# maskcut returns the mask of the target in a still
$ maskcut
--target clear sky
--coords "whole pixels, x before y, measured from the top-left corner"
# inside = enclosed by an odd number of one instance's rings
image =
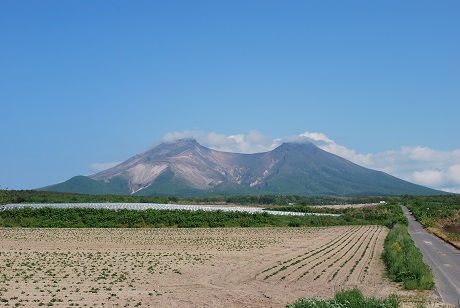
[[[75,175],[86,175],[126,159],[172,137],[193,136],[205,145],[218,149],[245,152],[270,149],[293,136],[303,135],[323,142],[323,148],[359,163],[431,187],[460,192],[460,0],[372,1],[268,1],[214,1],[101,1],[37,1],[5,0],[0,2],[0,187],[12,189],[36,188],[66,180]]]

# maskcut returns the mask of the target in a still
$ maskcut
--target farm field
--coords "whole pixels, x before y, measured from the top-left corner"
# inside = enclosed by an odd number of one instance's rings
[[[454,196],[439,197],[433,196],[428,196],[416,198],[410,198],[404,202],[418,220],[427,230],[453,245],[458,249],[460,249],[460,196],[456,195]]]
[[[281,307],[302,297],[330,298],[343,287],[359,287],[366,296],[384,297],[397,291],[397,287],[383,278],[384,268],[380,256],[388,229],[381,226],[341,226],[324,228],[256,228],[156,229],[36,229],[4,228],[0,230],[0,298],[2,305],[34,307],[41,305],[69,307],[138,306],[239,307]]]

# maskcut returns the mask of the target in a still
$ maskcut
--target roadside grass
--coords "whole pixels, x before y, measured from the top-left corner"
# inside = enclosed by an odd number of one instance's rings
[[[362,293],[359,289],[355,288],[350,290],[342,290],[335,294],[335,298],[331,300],[317,299],[310,299],[304,298],[297,300],[295,303],[286,305],[287,308],[360,308],[364,307],[369,308],[396,308],[400,306],[400,302],[397,296],[391,295],[385,299],[365,298]]]
[[[384,251],[382,255],[382,258],[386,265],[389,278],[397,282],[402,282],[405,288],[411,290],[417,289],[420,290],[430,290],[434,288],[434,280],[433,275],[428,265],[423,261],[423,257],[421,253],[414,243],[408,232],[406,225],[396,224],[390,231],[384,243]]]

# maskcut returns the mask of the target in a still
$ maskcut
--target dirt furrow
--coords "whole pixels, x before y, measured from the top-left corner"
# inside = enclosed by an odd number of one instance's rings
[[[340,245],[334,246],[328,251],[324,254],[313,260],[308,264],[304,264],[309,266],[302,270],[303,273],[298,276],[296,280],[313,278],[313,280],[317,280],[325,273],[326,273],[331,266],[333,264],[340,259],[336,259],[338,254],[339,256],[341,251],[346,249],[351,244],[358,242],[363,235],[367,231],[366,228],[361,228],[356,230],[348,237],[343,240]],[[332,260],[333,263],[329,264]],[[306,278],[305,276],[310,276]]]
[[[283,261],[279,261],[279,263],[267,269],[262,272],[264,275],[263,279],[266,280],[270,278],[275,279],[280,276],[285,277],[285,275],[290,275],[294,271],[296,271],[316,260],[320,259],[327,253],[337,247],[336,245],[341,242],[356,234],[360,227],[356,227],[351,229],[339,236],[330,239],[330,241],[314,249],[311,249],[302,254],[297,256],[298,257],[288,259]]]
[[[372,244],[374,239],[379,232],[380,226],[375,226],[370,237],[366,238],[359,252],[357,252],[353,261],[351,264],[353,265],[346,276],[345,283],[358,284],[360,275],[366,265],[366,259],[370,256],[372,248]]]
[[[343,274],[346,273],[350,266],[350,264],[356,257],[356,255],[368,237],[372,234],[373,230],[373,226],[369,226],[360,236],[357,241],[356,241],[349,246],[345,253],[340,256],[333,262],[333,266],[330,267],[331,271],[329,271],[327,275],[325,275],[324,283],[343,284],[347,276]]]
[[[368,273],[370,265],[375,255],[376,246],[383,231],[384,231],[384,227],[380,226],[377,233],[372,240],[370,244],[370,248],[366,258],[365,259],[363,265],[360,270],[357,280],[360,282],[363,282],[365,278]]]

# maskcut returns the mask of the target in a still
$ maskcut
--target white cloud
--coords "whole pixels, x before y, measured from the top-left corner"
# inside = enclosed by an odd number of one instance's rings
[[[110,162],[106,163],[94,163],[90,165],[90,169],[95,172],[97,172],[105,170],[115,166],[119,164],[121,162]]]
[[[313,143],[322,149],[329,152],[361,165],[369,165],[373,163],[370,159],[370,154],[358,154],[353,150],[349,149],[344,146],[336,144],[335,142],[322,133],[310,132],[306,132],[298,135],[299,138],[307,140]],[[296,140],[291,137],[290,140]]]
[[[181,132],[176,132],[168,133],[161,139],[165,142],[171,142],[178,139],[192,138],[197,140],[200,144],[217,150],[230,152],[247,153],[254,153],[268,151],[273,149],[280,144],[280,142],[263,135],[259,132],[255,131],[250,131],[246,134],[226,135],[212,132],[210,133],[206,133],[199,131],[185,131]]]
[[[305,136],[321,143],[315,143],[322,149],[340,156],[365,167],[382,171],[411,182],[441,190],[452,192],[460,192],[460,150],[455,150],[451,152],[434,150],[429,148],[420,146],[412,147],[403,146],[398,150],[391,150],[379,153],[358,154],[354,151],[336,143],[323,134],[306,132],[300,136]]]
[[[203,145],[221,151],[244,153],[253,153],[269,151],[275,148],[284,142],[301,142],[310,141],[322,149],[365,167],[381,171],[411,182],[441,190],[460,193],[460,149],[449,152],[436,150],[421,146],[412,147],[404,146],[396,150],[390,150],[378,153],[358,153],[354,150],[338,144],[323,133],[315,132],[305,132],[298,135],[274,139],[266,136],[256,131],[251,131],[245,134],[228,135],[213,133],[206,133],[198,131],[171,132],[164,136],[163,141],[171,141],[183,138],[193,138]]]
[[[191,138],[199,140],[205,133],[198,131],[191,131],[185,130],[187,131],[179,132],[171,132],[164,135],[162,139],[163,142],[172,142],[179,139],[189,139]]]
[[[298,135],[300,136],[298,137],[305,137],[315,141],[323,141],[328,143],[333,142],[333,141],[329,139],[326,135],[322,133],[310,132],[306,132]]]
[[[412,177],[414,181],[423,185],[430,186],[438,186],[442,183],[445,176],[441,170],[428,169],[426,170],[413,172]]]
[[[456,164],[451,166],[448,168],[447,174],[450,178],[453,181],[460,184],[460,164]]]

